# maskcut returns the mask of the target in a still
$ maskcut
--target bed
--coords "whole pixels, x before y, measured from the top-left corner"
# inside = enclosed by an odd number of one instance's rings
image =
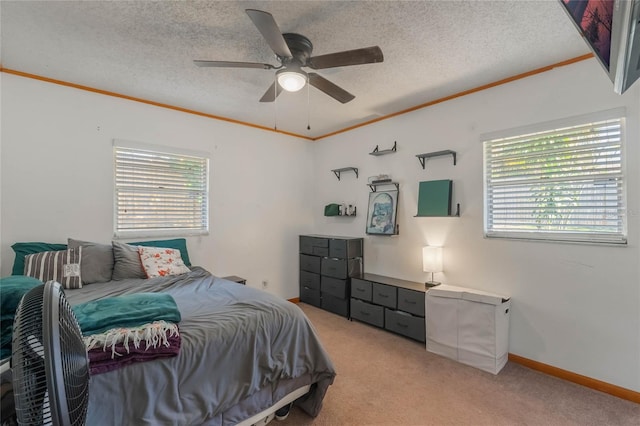
[[[190,272],[179,275],[146,279],[127,279],[90,285],[64,292],[71,306],[95,300],[141,292],[166,292],[174,298],[181,315],[180,327],[181,345],[179,354],[175,357],[131,364],[119,369],[91,376],[87,425],[248,425],[263,421],[277,409],[292,402],[311,416],[316,416],[320,411],[325,393],[335,378],[335,370],[312,325],[296,305],[268,293],[216,277],[202,268],[192,267]]]

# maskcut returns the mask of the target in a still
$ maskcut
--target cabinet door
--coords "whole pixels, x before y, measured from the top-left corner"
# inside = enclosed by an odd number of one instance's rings
[[[300,286],[300,301],[306,303],[310,304],[317,307],[321,306],[320,290],[318,289],[311,288],[307,286]]]
[[[460,299],[432,296],[427,290],[426,297],[426,334],[427,339],[426,346],[428,351],[456,360],[458,359],[458,303]]]
[[[347,259],[345,258],[362,257],[362,239],[329,239],[329,257],[336,258]]]
[[[321,258],[314,256],[302,254],[299,255],[300,261],[300,269],[306,271],[316,273],[320,273]]]
[[[379,327],[384,327],[384,308],[381,306],[370,304],[357,299],[351,298],[351,318]]]
[[[323,238],[307,236],[299,236],[299,245],[300,253],[321,256],[328,256],[328,238]]]
[[[358,299],[367,301],[371,301],[372,297],[372,283],[368,281],[363,280],[356,278],[351,278],[351,296]]]
[[[322,294],[321,299],[321,308],[328,311],[332,312],[345,317],[348,317],[349,313],[349,299],[342,299],[332,296],[328,294]]]
[[[373,303],[385,306],[396,310],[397,302],[397,296],[396,287],[373,282],[372,291],[372,299]]]
[[[321,275],[328,276],[341,279],[345,279],[348,277],[347,272],[347,261],[343,259],[322,258],[321,267]]]
[[[423,292],[416,291],[403,288],[398,288],[398,300],[397,309],[400,311],[404,311],[416,315],[424,317],[425,315],[425,293]]]
[[[300,285],[310,287],[308,288],[320,289],[320,275],[318,274],[302,270],[300,272]]]
[[[348,298],[348,284],[347,280],[339,279],[325,276],[321,276],[321,290],[323,294],[327,293],[334,296],[339,298],[344,299]]]
[[[425,343],[425,318],[413,316],[407,313],[393,310],[385,308],[385,329],[411,338]]]

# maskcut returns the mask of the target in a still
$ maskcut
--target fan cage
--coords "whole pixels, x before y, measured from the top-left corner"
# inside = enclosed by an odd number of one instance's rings
[[[59,283],[50,281],[31,290],[23,297],[16,312],[12,345],[13,383],[18,425],[85,425],[88,402],[89,372],[87,354],[79,325]]]

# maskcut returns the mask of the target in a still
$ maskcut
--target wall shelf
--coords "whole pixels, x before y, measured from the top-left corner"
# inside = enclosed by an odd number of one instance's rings
[[[377,187],[380,186],[395,186],[396,190],[399,190],[399,184],[398,182],[390,181],[386,181],[384,182],[374,182],[366,184],[370,187],[372,193],[373,192],[377,192]]]
[[[351,207],[351,211],[349,214],[349,210],[347,207],[347,204],[337,204],[333,203],[325,206],[325,212],[324,217],[356,217],[357,207],[353,205],[348,205]],[[327,214],[327,206],[339,205],[339,210],[337,214],[334,212],[328,212],[331,214]]]
[[[421,164],[423,169],[425,169],[425,165],[426,159],[433,157],[435,157],[447,155],[452,155],[453,159],[453,165],[455,166],[456,164],[457,154],[455,151],[449,150],[441,150],[443,151],[439,151],[421,154],[416,155],[416,156],[419,160]]]
[[[353,209],[351,214],[341,214],[333,217],[354,217],[356,216],[357,208],[356,206],[353,206]]]
[[[341,178],[341,173],[344,172],[349,171],[353,171],[355,174],[357,179],[358,177],[358,168],[352,167],[346,167],[342,168],[336,169],[331,170],[336,176],[339,181]]]
[[[460,217],[460,205],[458,202],[456,206],[456,210],[455,214],[449,215],[441,215],[437,216],[433,215],[416,215],[413,217]]]
[[[383,150],[379,150],[379,146],[377,144],[373,151],[368,154],[370,155],[379,156],[388,154],[395,153],[397,149],[397,141],[394,141],[394,144],[392,148]]]

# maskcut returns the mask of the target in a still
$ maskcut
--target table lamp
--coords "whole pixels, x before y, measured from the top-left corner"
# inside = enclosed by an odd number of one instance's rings
[[[440,284],[440,283],[433,280],[434,273],[441,272],[443,271],[443,252],[442,247],[426,246],[423,249],[423,271],[431,273],[431,280],[426,282],[426,285],[430,287]]]

